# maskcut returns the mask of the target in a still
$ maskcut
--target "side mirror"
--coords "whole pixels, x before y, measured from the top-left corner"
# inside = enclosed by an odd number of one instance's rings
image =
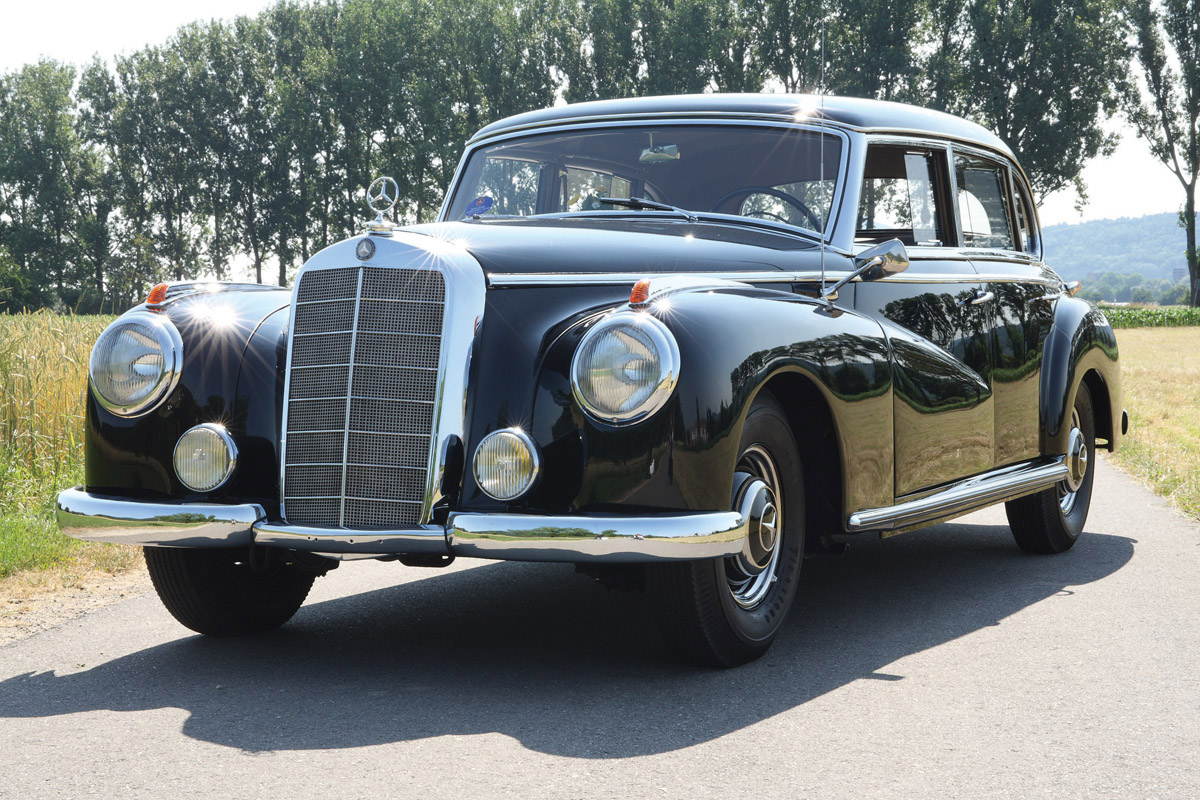
[[[866,250],[855,258],[856,268],[852,276],[861,276],[863,280],[873,281],[905,271],[910,264],[906,249],[900,239],[893,239]]]
[[[838,290],[847,283],[857,278],[869,281],[876,280],[905,271],[910,264],[904,244],[898,239],[893,239],[868,249],[855,258],[855,270],[821,293],[822,297],[831,304],[833,299],[836,299]]]

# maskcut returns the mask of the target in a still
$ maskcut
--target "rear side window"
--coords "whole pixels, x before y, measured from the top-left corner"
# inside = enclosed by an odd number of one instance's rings
[[[957,203],[963,236],[963,245],[967,247],[1014,250],[1012,218],[1008,177],[1006,168],[995,162],[972,156],[959,154],[954,157],[958,194]]]
[[[945,243],[946,217],[942,200],[944,192],[938,175],[946,172],[938,166],[944,162],[944,153],[887,145],[874,145],[868,150],[856,229],[856,243],[876,243],[897,238],[907,245],[938,246]]]
[[[1029,192],[1020,180],[1014,175],[1014,204],[1016,211],[1017,229],[1020,240],[1018,249],[1026,253],[1036,256],[1040,253],[1040,244],[1036,221]]]

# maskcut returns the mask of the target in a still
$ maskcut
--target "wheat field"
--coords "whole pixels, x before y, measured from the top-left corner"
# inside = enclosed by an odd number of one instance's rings
[[[1117,463],[1169,499],[1179,508],[1193,517],[1200,517],[1200,327],[1123,329],[1116,332],[1122,367],[1125,406],[1130,414],[1130,431],[1123,449],[1116,454]]]
[[[84,398],[88,358],[93,342],[113,317],[60,315],[45,311],[0,316],[0,580],[25,570],[60,569],[72,575],[93,570],[120,571],[136,561],[136,552],[129,548],[81,543],[61,535],[53,521],[53,500],[57,491],[81,482],[83,462]]]

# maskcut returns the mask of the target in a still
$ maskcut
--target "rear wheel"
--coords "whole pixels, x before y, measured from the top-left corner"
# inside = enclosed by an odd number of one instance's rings
[[[647,569],[647,587],[656,608],[659,627],[668,645],[680,658],[704,665],[729,667],[753,661],[767,651],[782,625],[796,593],[803,555],[805,514],[802,464],[783,410],[772,396],[765,395],[756,400],[748,414],[741,440],[735,478],[734,508],[745,509],[750,519],[750,537],[741,555],[722,559],[654,565]]]
[[[1085,383],[1079,385],[1072,411],[1068,441],[1067,463],[1070,477],[1053,488],[1006,503],[1006,512],[1014,538],[1020,548],[1029,552],[1046,554],[1061,553],[1071,548],[1081,534],[1088,514],[1093,489],[1095,458],[1094,417],[1090,393]]]
[[[305,568],[287,560],[283,552],[265,551],[251,552],[248,548],[228,549],[195,549],[144,547],[144,556],[154,587],[165,607],[180,623],[194,631],[211,636],[229,636],[261,632],[277,628],[289,620],[304,602],[317,574],[315,570]]]

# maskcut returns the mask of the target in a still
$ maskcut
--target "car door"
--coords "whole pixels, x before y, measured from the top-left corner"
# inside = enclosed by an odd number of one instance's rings
[[[931,143],[875,140],[868,146],[855,242],[863,247],[897,237],[907,246],[911,262],[908,271],[879,280],[859,283],[855,290],[855,308],[883,320],[892,347],[894,392],[895,492],[898,497],[985,471],[994,466],[994,414],[991,384],[993,362],[989,298],[966,253],[958,245],[958,232],[949,200],[952,196],[948,147]]]
[[[962,229],[964,249],[993,300],[989,305],[991,337],[995,361],[992,376],[997,467],[1033,458],[1039,454],[1038,428],[1040,375],[1043,347],[1053,322],[1053,302],[1048,302],[1058,294],[1058,280],[1042,265],[1040,240],[1031,195],[1023,177],[1006,158],[954,147],[956,204]]]

